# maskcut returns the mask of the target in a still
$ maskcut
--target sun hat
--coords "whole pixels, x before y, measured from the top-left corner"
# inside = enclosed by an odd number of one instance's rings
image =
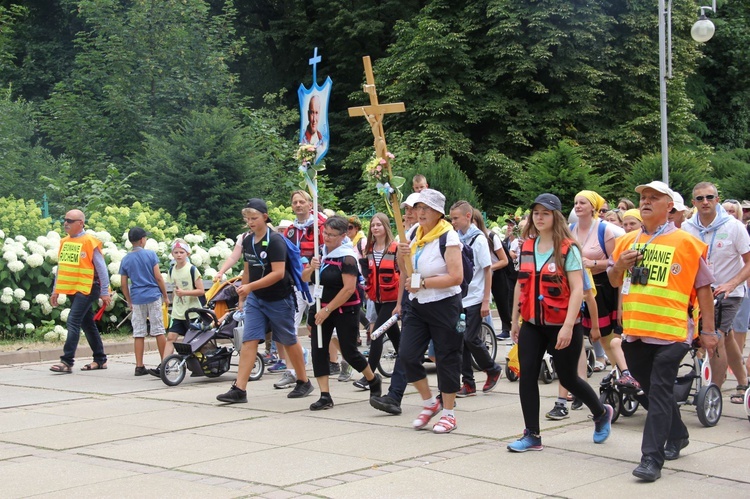
[[[445,215],[444,205],[445,207],[445,196],[437,190],[432,189],[424,189],[417,195],[419,196],[415,204],[421,203],[442,214]]]

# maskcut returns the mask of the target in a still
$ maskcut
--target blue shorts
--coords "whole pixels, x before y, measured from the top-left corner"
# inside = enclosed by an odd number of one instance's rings
[[[266,301],[258,298],[254,293],[250,293],[246,299],[244,309],[245,315],[244,319],[243,342],[252,341],[263,342],[270,324],[273,340],[286,346],[290,346],[297,343],[295,323],[295,308],[296,298],[294,293],[283,299],[275,301]]]

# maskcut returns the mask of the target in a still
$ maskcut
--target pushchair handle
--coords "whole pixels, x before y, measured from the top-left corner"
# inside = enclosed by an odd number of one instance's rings
[[[201,321],[206,322],[211,322],[214,326],[218,326],[219,322],[217,317],[213,311],[209,309],[199,308],[190,308],[185,311],[186,318],[190,313],[194,313],[198,315]]]

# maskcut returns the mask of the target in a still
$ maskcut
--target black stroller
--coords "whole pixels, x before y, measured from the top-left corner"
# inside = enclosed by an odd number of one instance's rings
[[[233,310],[237,304],[237,295],[235,287],[229,281],[222,284],[222,288],[209,300],[208,305],[215,307],[220,303],[228,312],[220,322],[213,310],[197,308],[188,309],[185,315],[191,319],[191,325],[182,342],[174,344],[175,354],[168,356],[162,363],[160,374],[162,381],[169,386],[176,386],[184,380],[188,369],[191,373],[191,377],[217,377],[228,371],[232,365],[231,358],[239,354],[242,342],[242,319],[236,319]],[[248,380],[253,381],[261,378],[265,369],[262,356],[259,352]]]

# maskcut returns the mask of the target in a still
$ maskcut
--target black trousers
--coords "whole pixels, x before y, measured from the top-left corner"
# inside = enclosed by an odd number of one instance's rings
[[[502,368],[493,360],[481,336],[481,325],[482,321],[481,312],[481,304],[477,304],[463,309],[466,316],[466,329],[464,333],[464,339],[462,353],[462,367],[461,371],[464,384],[467,383],[473,387],[475,386],[474,373],[471,361],[473,356],[480,370],[488,372],[497,372]]]
[[[653,345],[639,341],[623,342],[623,349],[630,372],[640,384],[648,401],[648,410],[644,427],[641,449],[643,456],[652,458],[661,467],[664,462],[664,448],[667,440],[675,440],[689,437],[688,430],[682,421],[678,405],[674,397],[674,386],[681,362],[690,348],[687,343],[674,343],[666,345]]]
[[[375,303],[375,308],[377,315],[374,325],[375,330],[392,317],[397,302]],[[374,371],[377,367],[382,354],[383,347],[384,335],[382,335],[371,342],[368,358],[368,363]],[[385,332],[393,344],[395,351],[398,351],[400,339],[400,330],[397,322]]]
[[[492,273],[492,283],[491,290],[493,298],[497,308],[498,314],[501,320],[501,329],[507,331],[511,330],[511,312],[514,287],[510,287],[510,282],[503,268]]]
[[[578,376],[577,367],[582,348],[583,334],[581,328],[574,328],[570,344],[564,349],[556,350],[555,346],[560,327],[538,326],[524,321],[519,334],[518,349],[520,367],[519,392],[526,429],[535,434],[539,434],[540,430],[539,415],[540,408],[538,379],[544,354],[547,350],[552,356],[560,384],[567,388],[572,394],[584,403],[595,417],[603,414],[605,408],[590,385]]]
[[[312,325],[312,358],[314,377],[326,376],[330,374],[328,349],[334,328],[336,329],[342,356],[355,370],[361,372],[368,366],[367,361],[358,349],[356,341],[359,336],[358,319],[360,306],[351,306],[338,310],[334,310],[328,318],[321,324],[323,345],[318,345],[317,336],[317,326]],[[315,308],[311,306],[311,312],[315,316]]]

